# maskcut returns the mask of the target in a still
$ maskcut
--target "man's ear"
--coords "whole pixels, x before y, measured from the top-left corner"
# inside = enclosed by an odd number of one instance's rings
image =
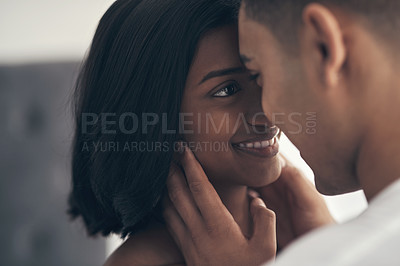
[[[343,39],[343,34],[336,16],[327,8],[321,4],[313,3],[306,6],[303,11],[303,20],[305,28],[312,33],[308,44],[311,45],[312,49],[319,49],[315,52],[319,53],[319,58],[321,59],[322,75],[323,80],[321,82],[328,87],[334,87],[338,84],[339,73],[345,63],[346,57],[346,48]]]

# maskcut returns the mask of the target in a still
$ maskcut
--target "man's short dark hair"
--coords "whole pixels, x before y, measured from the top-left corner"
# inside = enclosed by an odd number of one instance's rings
[[[245,5],[246,16],[260,23],[265,25],[280,39],[295,41],[297,28],[302,24],[301,18],[303,9],[307,4],[314,3],[319,3],[328,6],[334,6],[348,11],[356,16],[358,15],[365,18],[371,28],[378,33],[387,37],[394,37],[398,39],[400,35],[400,0],[242,0]]]

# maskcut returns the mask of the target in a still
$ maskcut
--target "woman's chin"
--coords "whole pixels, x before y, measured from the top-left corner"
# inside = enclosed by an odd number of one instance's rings
[[[257,188],[267,186],[277,181],[281,173],[281,167],[277,167],[273,169],[270,168],[266,170],[253,171],[249,171],[246,181],[247,181],[247,186]]]

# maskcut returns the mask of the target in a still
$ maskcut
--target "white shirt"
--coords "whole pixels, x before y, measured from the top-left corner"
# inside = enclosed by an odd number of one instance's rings
[[[338,225],[334,225],[318,229],[303,237],[286,248],[277,258],[275,262],[267,265],[280,266],[344,266],[348,265],[373,266],[384,266],[393,265],[400,266],[400,180],[398,180],[384,190],[371,200],[368,209],[356,218],[346,223]]]

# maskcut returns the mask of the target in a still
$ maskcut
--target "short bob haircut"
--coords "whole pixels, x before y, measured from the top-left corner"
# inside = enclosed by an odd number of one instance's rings
[[[205,33],[215,28],[237,23],[237,18],[240,0],[117,0],[102,17],[77,81],[73,100],[74,104],[75,130],[72,157],[72,190],[69,197],[69,213],[72,218],[82,217],[89,235],[93,236],[100,233],[105,236],[115,233],[125,237],[144,229],[150,220],[161,216],[160,200],[165,190],[165,185],[173,155],[174,149],[164,147],[172,147],[179,138],[179,113],[186,80],[199,41]],[[160,118],[165,114],[168,120],[168,130],[178,130],[177,134],[165,134],[165,125],[157,123],[147,128],[142,122],[144,113],[150,113]],[[153,149],[149,146],[141,150],[123,150],[125,144],[138,143],[163,143],[164,150]],[[130,129],[136,125],[137,130],[128,133],[120,130],[121,125],[118,121],[120,117],[125,117],[121,128]],[[135,113],[138,120],[131,119]],[[112,148],[103,146],[113,144]],[[114,118],[114,123],[108,122]]]

